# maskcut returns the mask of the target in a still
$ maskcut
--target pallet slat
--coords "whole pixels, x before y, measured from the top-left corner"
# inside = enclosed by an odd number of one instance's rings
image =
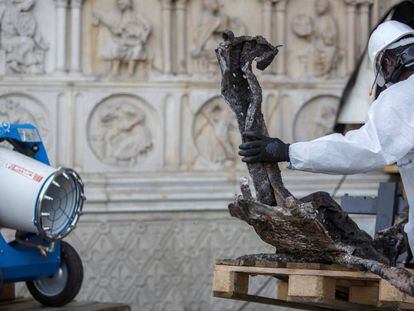
[[[379,283],[379,305],[385,307],[393,308],[398,309],[403,309],[414,310],[414,298],[407,295],[407,294],[403,293],[393,286],[386,281],[382,279]]]
[[[349,289],[349,302],[354,303],[364,304],[368,305],[377,306],[379,301],[379,289],[377,284],[373,285],[363,286],[350,286]]]
[[[234,294],[229,297],[226,293],[220,292],[214,293],[214,297],[231,299],[235,300],[248,301],[262,304],[273,305],[284,307],[301,309],[302,310],[321,311],[334,310],[338,310],[333,308],[319,307],[301,303],[289,302],[282,300],[269,298],[246,294]]]

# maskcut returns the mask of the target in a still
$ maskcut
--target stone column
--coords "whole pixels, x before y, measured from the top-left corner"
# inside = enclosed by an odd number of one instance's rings
[[[176,28],[177,40],[177,72],[182,74],[187,73],[187,33],[186,20],[187,0],[176,0],[176,22],[177,30]]]
[[[263,17],[262,21],[263,25],[263,33],[264,37],[270,41],[272,41],[272,9],[273,11],[272,4],[272,0],[262,0],[262,7],[263,13],[262,11]]]
[[[83,0],[71,0],[71,51],[70,68],[70,72],[76,74],[81,72],[81,8]]]
[[[369,20],[370,12],[370,7],[372,3],[371,1],[361,1],[360,4],[359,8],[360,16],[360,42],[359,46],[360,50],[359,51],[361,55],[363,52],[368,42],[370,30],[370,18]]]
[[[287,75],[286,64],[287,60],[286,33],[287,33],[286,28],[286,9],[288,0],[273,0],[276,4],[275,8],[276,14],[276,27],[275,25],[276,33],[276,40],[273,44],[283,44],[284,46],[280,49],[279,56],[277,59],[275,66],[275,71],[277,75],[283,75],[281,76]]]
[[[272,0],[262,0],[262,25],[263,35],[269,42],[274,43],[273,33],[272,28],[273,7]],[[268,69],[270,69],[269,73],[274,73],[274,65],[273,65]]]
[[[163,72],[167,74],[172,73],[172,0],[161,0],[162,26],[162,36],[163,68]]]
[[[56,45],[55,68],[55,72],[60,73],[64,73],[66,70],[66,13],[68,2],[68,0],[54,0],[55,2],[56,29],[56,40],[55,38]]]
[[[355,67],[355,52],[356,54],[355,43],[356,29],[355,24],[356,18],[356,0],[344,0],[346,5],[347,23],[347,38],[346,42],[347,42],[346,46],[347,54],[346,60],[347,68],[347,73],[352,73]]]

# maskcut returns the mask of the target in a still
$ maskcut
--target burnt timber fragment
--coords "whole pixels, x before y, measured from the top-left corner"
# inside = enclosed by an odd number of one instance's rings
[[[384,249],[384,243],[373,239],[355,223],[326,192],[313,193],[302,199],[295,198],[284,186],[278,164],[254,163],[247,166],[256,191],[256,199],[252,195],[247,178],[241,181],[241,194],[228,207],[231,215],[244,221],[251,225],[262,240],[276,248],[276,254],[243,255],[243,260],[269,260],[341,264],[354,269],[368,270],[380,276],[405,293],[414,296],[414,276],[405,269],[391,266],[400,252]],[[223,34],[224,41],[218,45],[216,52],[222,75],[221,91],[224,98],[236,116],[240,132],[253,131],[268,135],[266,124],[261,110],[262,90],[252,68],[254,61],[257,69],[262,70],[269,66],[278,53],[278,47],[274,47],[264,38],[260,36],[253,37],[247,36],[236,37],[230,30]],[[395,239],[401,240],[401,234],[396,234]],[[388,230],[392,233],[402,230]],[[380,236],[389,239],[389,235]]]

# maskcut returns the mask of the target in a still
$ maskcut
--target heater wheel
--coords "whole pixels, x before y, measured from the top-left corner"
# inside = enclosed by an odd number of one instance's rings
[[[27,287],[33,298],[45,306],[56,307],[60,307],[72,301],[78,293],[81,287],[83,279],[83,268],[81,260],[75,249],[69,244],[62,241],[61,244],[61,264],[57,273],[51,276],[39,278],[35,280],[26,282]]]

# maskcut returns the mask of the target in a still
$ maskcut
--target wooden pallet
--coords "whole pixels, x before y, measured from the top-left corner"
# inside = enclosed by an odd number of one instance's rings
[[[274,262],[245,262],[234,260],[220,260],[215,263],[213,287],[213,295],[217,297],[240,300],[307,310],[361,310],[365,311],[372,310],[414,310],[414,298],[401,292],[384,280],[372,273],[352,270],[336,265],[290,263],[286,264]],[[276,277],[277,281],[274,298],[258,296],[249,293],[249,278],[258,275]]]

